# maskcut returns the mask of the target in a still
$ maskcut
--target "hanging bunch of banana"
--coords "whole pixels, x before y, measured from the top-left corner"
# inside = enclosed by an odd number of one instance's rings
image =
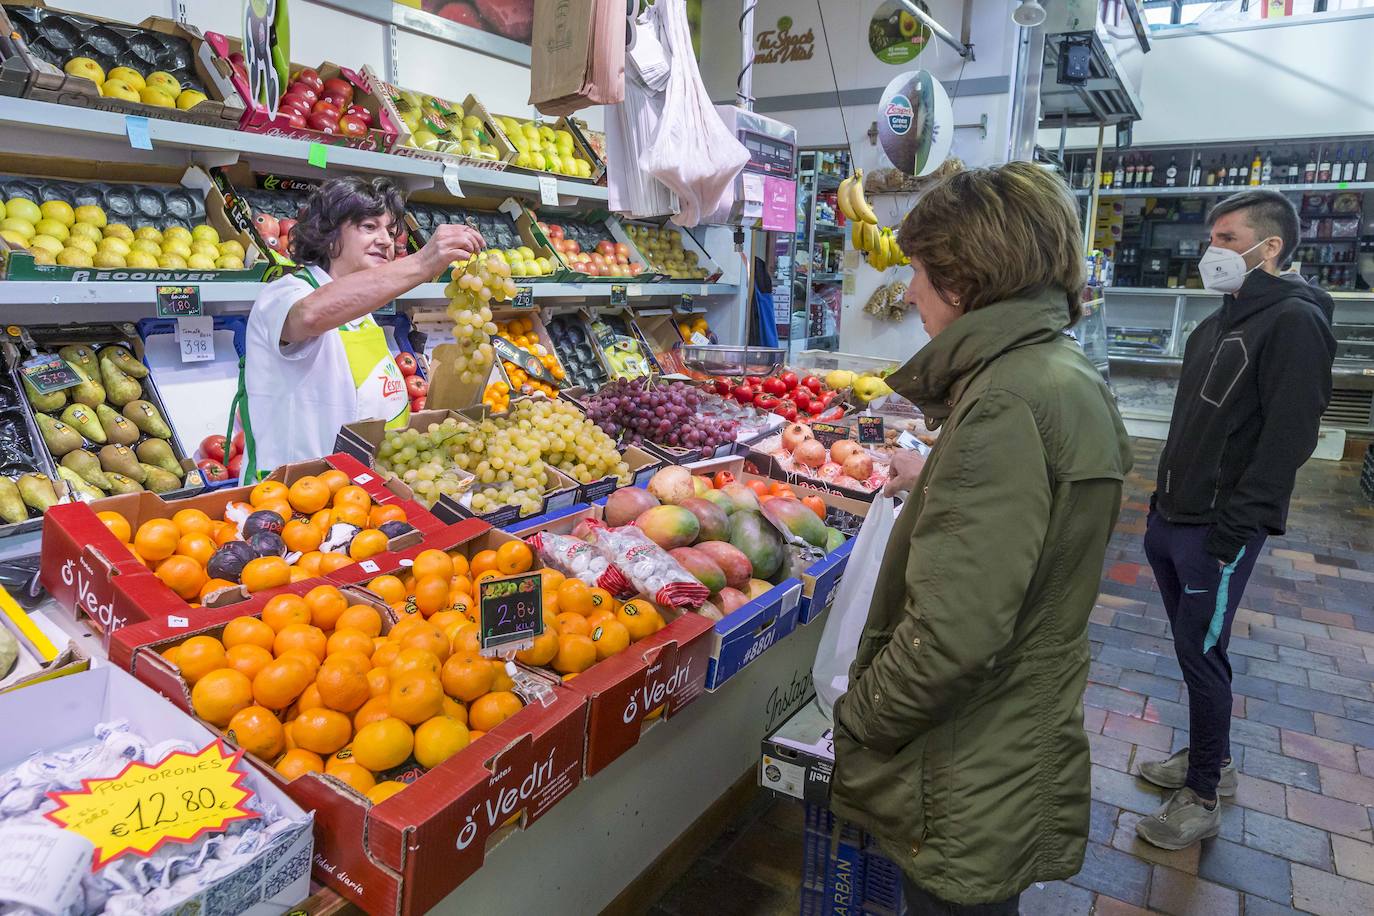
[[[884,271],[890,267],[910,264],[909,260],[899,249],[891,228],[878,226],[877,217],[865,196],[862,170],[857,170],[854,174],[842,181],[837,192],[837,204],[851,224],[851,241],[855,249],[869,253],[869,265],[880,271]]]

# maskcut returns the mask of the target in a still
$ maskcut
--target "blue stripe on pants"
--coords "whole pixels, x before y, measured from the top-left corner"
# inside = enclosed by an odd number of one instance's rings
[[[1211,650],[1218,642],[1229,601],[1229,589],[1230,581],[1238,565],[1246,554],[1246,550],[1243,546],[1235,560],[1222,568],[1220,580],[1217,589],[1214,613],[1205,638],[1202,650],[1204,654]]]

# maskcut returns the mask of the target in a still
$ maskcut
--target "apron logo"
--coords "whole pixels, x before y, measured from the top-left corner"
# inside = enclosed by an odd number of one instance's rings
[[[387,399],[397,394],[402,393],[405,389],[405,385],[404,381],[398,379],[394,379],[385,373],[378,376],[381,383],[382,397]]]

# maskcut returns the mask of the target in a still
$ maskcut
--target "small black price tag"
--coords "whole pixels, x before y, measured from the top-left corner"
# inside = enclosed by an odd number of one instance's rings
[[[484,653],[517,643],[528,643],[543,633],[544,627],[542,596],[542,577],[538,572],[525,575],[489,580],[480,584],[480,647]]]
[[[191,317],[203,315],[203,309],[198,286],[158,286],[156,290],[157,302],[157,316],[163,318]]]
[[[519,286],[517,290],[516,294],[510,304],[509,308],[528,309],[533,307],[533,289],[529,286]]]
[[[395,301],[392,301],[375,310],[373,314],[376,316],[388,317],[397,315],[397,309]]]
[[[849,438],[849,432],[847,428],[827,423],[813,422],[811,426],[811,430],[816,439],[828,448],[838,441]]]
[[[885,444],[885,437],[884,418],[875,416],[861,416],[857,418],[858,430],[858,441],[862,444]]]
[[[620,284],[613,284],[610,289],[609,304],[614,307],[625,307],[628,303],[627,286]]]
[[[83,379],[61,356],[54,354],[44,354],[30,359],[20,366],[21,375],[42,395],[70,388],[82,383]]]
[[[693,302],[693,297],[689,294],[682,294],[680,297],[680,306],[684,309],[691,309]]]

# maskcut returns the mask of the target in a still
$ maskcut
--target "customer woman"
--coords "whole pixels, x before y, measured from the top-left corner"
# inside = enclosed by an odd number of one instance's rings
[[[1089,663],[1087,624],[1132,456],[1111,392],[1065,330],[1079,318],[1084,268],[1076,208],[1060,178],[1032,164],[1018,163],[954,174],[926,192],[902,223],[898,242],[914,268],[906,300],[917,308],[931,341],[887,381],[921,408],[941,434],[897,520],[883,560],[847,691],[835,706],[833,809],[873,834],[903,873],[912,914],[1016,914],[1020,893],[1033,882],[1067,878],[1081,867],[1089,825],[1089,751],[1080,704]]]
[[[247,328],[245,375],[249,434],[257,452],[247,451],[243,479],[281,464],[330,454],[340,427],[369,417],[386,420],[388,427],[405,426],[410,412],[405,382],[371,313],[422,283],[435,280],[454,260],[465,260],[485,246],[480,234],[469,226],[439,225],[420,252],[398,259],[396,249],[403,225],[404,199],[388,180],[350,177],[329,180],[312,191],[292,232],[291,256],[303,268],[266,286],[253,305]]]

